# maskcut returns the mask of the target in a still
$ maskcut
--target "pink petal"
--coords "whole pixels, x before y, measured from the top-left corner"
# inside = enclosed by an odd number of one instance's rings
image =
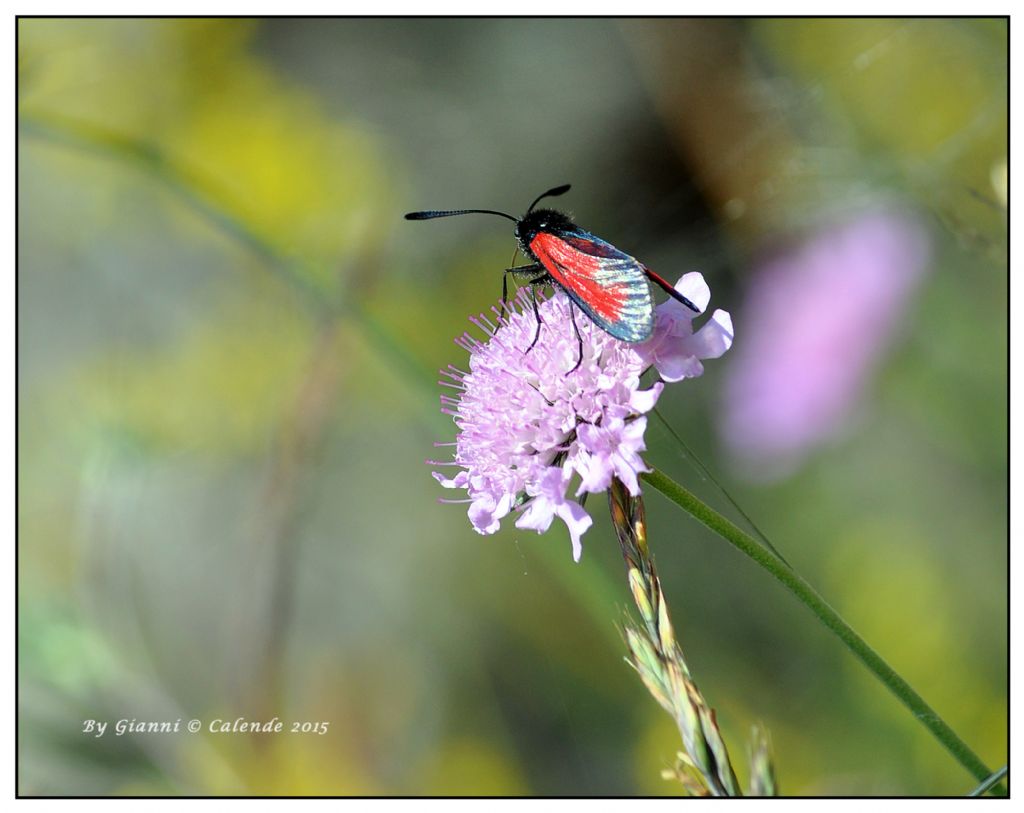
[[[555,513],[553,504],[548,500],[542,497],[538,497],[531,501],[527,508],[515,523],[516,528],[534,530],[540,533],[546,532],[552,523]]]
[[[493,498],[488,495],[482,495],[473,502],[468,510],[468,516],[475,530],[481,534],[488,535],[497,532],[500,526],[499,519],[496,515],[497,506]]]
[[[710,301],[711,295],[710,289],[700,272],[690,272],[681,277],[674,287],[680,293],[692,302],[703,313],[706,309]]]
[[[577,563],[580,559],[582,550],[581,537],[584,532],[589,529],[593,522],[592,518],[587,513],[578,503],[571,501],[566,501],[557,510],[558,515],[565,523],[569,531],[573,550],[573,558]]]
[[[466,488],[468,480],[468,472],[464,470],[458,473],[455,477],[450,479],[445,477],[441,472],[432,472],[432,476],[445,488]]]
[[[640,495],[641,491],[635,471],[630,467],[628,463],[624,463],[616,466],[616,473],[619,479],[626,487],[630,494],[635,497]]]
[[[580,454],[575,464],[576,471],[581,475],[581,482],[576,492],[576,497],[586,492],[598,493],[607,489],[610,485],[613,472],[613,468],[607,457],[589,454]]]
[[[671,354],[666,354],[657,359],[655,365],[662,379],[668,383],[677,382],[686,378],[694,378],[703,374],[703,366],[697,358],[688,352],[676,352]]]
[[[643,439],[647,424],[647,418],[642,416],[633,420],[626,424],[621,433],[622,445],[632,450],[641,450],[645,449]]]
[[[633,392],[629,401],[629,405],[635,413],[640,414],[646,413],[653,409],[664,387],[663,382],[656,382],[649,390],[638,390]]]
[[[733,342],[733,327],[730,314],[726,311],[716,310],[709,321],[685,342],[685,347],[698,359],[712,359],[721,357],[731,346]]]

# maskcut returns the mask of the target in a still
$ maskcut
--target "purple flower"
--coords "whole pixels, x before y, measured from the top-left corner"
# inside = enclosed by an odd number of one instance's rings
[[[721,427],[722,436],[747,473],[762,477],[780,476],[790,470],[810,448],[838,430],[846,420],[874,366],[890,342],[910,296],[926,267],[929,246],[921,225],[907,216],[883,209],[828,230],[760,269],[752,281],[745,306],[745,342],[729,370]]]
[[[582,535],[593,522],[580,503],[568,497],[572,477],[580,477],[572,496],[605,491],[614,475],[634,494],[639,494],[638,473],[649,470],[640,455],[644,450],[645,413],[653,408],[665,385],[660,380],[642,390],[639,377],[653,365],[667,382],[702,374],[700,359],[719,357],[732,343],[730,315],[719,310],[694,334],[691,312],[672,299],[658,307],[655,333],[646,344],[628,344],[612,338],[577,311],[575,319],[583,339],[583,359],[573,373],[579,349],[569,313],[569,300],[561,293],[541,300],[542,336],[530,352],[537,322],[524,289],[500,321],[501,329],[483,315],[470,320],[485,334],[485,342],[465,333],[455,342],[470,353],[468,372],[450,366],[440,383],[455,392],[442,397],[442,410],[453,416],[459,431],[454,445],[456,450],[451,461],[428,461],[434,465],[459,468],[454,477],[433,473],[445,488],[466,490],[470,523],[481,534],[494,534],[507,514],[519,512],[515,527],[545,532],[557,516],[569,529],[575,561],[580,559]],[[711,295],[700,274],[686,274],[676,287],[703,309]]]

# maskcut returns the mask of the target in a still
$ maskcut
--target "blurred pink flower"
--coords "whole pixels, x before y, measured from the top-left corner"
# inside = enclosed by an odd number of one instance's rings
[[[728,372],[720,431],[726,443],[750,476],[768,478],[788,474],[812,447],[839,430],[852,411],[872,371],[894,336],[909,298],[925,269],[929,253],[926,233],[917,220],[892,210],[878,210],[824,231],[810,241],[767,263],[752,279],[744,307],[744,341]]]
[[[639,377],[653,365],[667,382],[702,374],[700,359],[719,357],[732,345],[732,324],[728,312],[718,311],[694,334],[692,323],[694,314],[672,299],[658,307],[655,334],[644,344],[628,344],[613,338],[577,312],[576,319],[583,341],[583,360],[577,370],[567,373],[577,361],[578,345],[570,318],[568,299],[561,292],[539,304],[543,325],[539,342],[527,353],[537,326],[531,303],[522,290],[496,333],[494,323],[482,316],[471,321],[487,335],[483,343],[467,333],[455,341],[470,353],[468,373],[452,367],[442,373],[455,395],[442,397],[443,411],[452,415],[459,430],[455,444],[455,454],[451,461],[427,461],[434,465],[460,468],[454,477],[433,473],[445,488],[466,490],[470,523],[479,534],[492,534],[499,529],[502,517],[519,510],[516,527],[545,532],[557,516],[568,527],[576,561],[581,555],[581,537],[593,522],[580,503],[567,497],[573,475],[581,478],[573,496],[605,491],[614,475],[634,494],[639,494],[638,473],[648,470],[640,454],[644,450],[645,414],[653,408],[665,385],[661,380],[642,390]],[[711,295],[700,274],[686,274],[675,287],[703,310]]]

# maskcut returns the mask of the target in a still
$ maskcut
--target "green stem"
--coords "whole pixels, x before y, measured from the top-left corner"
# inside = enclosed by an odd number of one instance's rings
[[[982,796],[991,789],[1007,775],[1008,771],[1008,766],[1004,765],[989,777],[976,788],[967,795],[970,797],[978,797]]]
[[[866,643],[818,593],[815,589],[774,553],[760,544],[730,521],[715,511],[686,489],[657,469],[640,476],[673,502],[748,556],[785,586],[846,644],[853,653],[922,723],[957,760],[981,782],[993,773],[968,746],[904,679],[893,670],[877,652]]]

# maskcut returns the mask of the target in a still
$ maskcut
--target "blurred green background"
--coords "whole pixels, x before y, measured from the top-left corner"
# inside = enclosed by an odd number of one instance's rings
[[[675,794],[680,787],[660,777],[680,746],[674,727],[625,663],[620,627],[630,600],[614,535],[599,499],[578,565],[560,523],[543,537],[505,525],[493,538],[474,534],[462,507],[436,504],[442,493],[424,462],[455,428],[438,410],[436,368],[466,361],[450,340],[495,300],[514,243],[504,221],[468,217],[424,225],[400,220],[409,209],[474,206],[520,211],[544,188],[572,181],[565,205],[586,226],[671,278],[699,269],[736,322],[736,347],[701,378],[666,390],[659,407],[785,555],[995,769],[1007,760],[1007,22],[999,20],[20,20],[18,26],[19,786],[22,794]],[[976,783],[814,618],[753,564],[652,493],[648,500],[651,542],[688,660],[745,774],[743,744],[754,721],[769,727],[785,794],[964,794]],[[929,267],[862,382],[849,421],[774,477],[752,479],[722,441],[723,386],[743,342],[747,288],[762,261],[866,207],[896,201],[926,227]],[[82,720],[266,719],[330,721],[327,735],[82,735]],[[655,420],[648,432],[649,460],[728,514],[731,508]]]

